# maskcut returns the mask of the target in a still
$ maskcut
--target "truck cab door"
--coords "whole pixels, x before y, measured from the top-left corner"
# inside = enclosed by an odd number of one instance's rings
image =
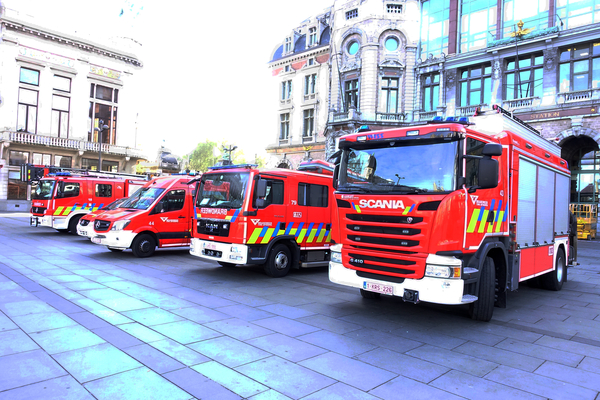
[[[331,200],[329,186],[310,183],[298,183],[298,200],[299,206],[304,214],[305,221],[305,226],[302,233],[298,237],[298,243],[303,247],[324,247],[329,240],[329,233],[331,229],[331,218],[329,204]]]
[[[287,212],[287,208],[285,204],[285,184],[283,180],[266,177],[261,177],[260,180],[266,182],[266,195],[262,197],[258,195],[256,187],[252,199],[252,208],[257,210],[257,215],[249,217],[249,235],[248,244],[266,244],[270,242],[273,237],[284,234],[286,230]]]
[[[189,244],[190,240],[189,224],[190,224],[189,202],[191,202],[191,198],[186,187],[175,187],[165,193],[161,199],[156,203],[149,215],[149,223],[155,227],[159,241],[159,247],[184,246]]]

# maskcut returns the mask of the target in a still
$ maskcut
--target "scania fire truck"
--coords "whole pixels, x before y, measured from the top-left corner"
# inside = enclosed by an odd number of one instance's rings
[[[87,171],[81,172],[72,172],[63,170],[58,172],[48,174],[37,181],[32,181],[32,203],[30,223],[33,226],[46,226],[62,231],[68,231],[73,234],[77,234],[76,228],[81,217],[91,212],[96,211],[116,200],[128,196],[146,183],[143,176],[136,175]]]
[[[258,169],[253,165],[232,165],[210,170],[197,181],[195,193],[195,212],[190,253],[195,256],[216,261],[223,266],[230,266],[246,264],[263,265],[266,273],[273,277],[283,277],[293,268],[327,266],[331,239],[331,207],[333,200],[332,176],[286,169]]]
[[[98,216],[93,222],[93,230],[88,230],[93,243],[105,246],[112,251],[121,251],[131,248],[136,257],[147,257],[152,255],[156,248],[186,247],[190,245],[192,214],[192,192],[194,185],[187,183],[195,177],[187,175],[173,175],[154,178],[132,195],[116,209],[107,211]]]
[[[468,119],[449,118],[442,122],[396,129],[355,133],[341,138],[334,177],[337,219],[336,244],[332,246],[329,277],[332,282],[358,288],[364,298],[375,298],[382,294],[397,296],[414,303],[421,301],[452,305],[469,304],[469,315],[475,320],[490,321],[494,306],[505,307],[507,292],[516,290],[521,282],[537,277],[546,289],[560,290],[567,277],[567,263],[571,256],[569,238],[569,207],[570,173],[557,145],[546,140],[535,130],[495,105],[492,110]]]

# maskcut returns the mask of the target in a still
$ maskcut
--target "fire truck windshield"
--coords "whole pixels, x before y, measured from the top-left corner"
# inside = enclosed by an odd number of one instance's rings
[[[144,210],[148,209],[154,202],[165,190],[161,188],[149,188],[140,188],[125,201],[120,205],[120,208],[124,208]]]
[[[32,199],[39,200],[52,199],[53,190],[55,185],[55,180],[40,180],[42,181],[32,183]]]
[[[237,209],[242,207],[246,192],[249,177],[249,173],[211,173],[203,175],[196,199],[196,206],[201,207],[207,207]]]
[[[344,149],[340,168],[338,189],[340,192],[397,193],[449,192],[454,190],[456,186],[458,167],[458,141],[430,143],[419,145],[374,148],[370,149],[360,146],[360,150],[351,147]]]

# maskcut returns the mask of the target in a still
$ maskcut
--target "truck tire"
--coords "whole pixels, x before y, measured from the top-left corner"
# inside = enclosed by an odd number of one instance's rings
[[[480,275],[478,298],[478,300],[469,305],[469,316],[474,320],[487,322],[491,320],[493,314],[495,299],[495,265],[493,259],[487,256]]]
[[[541,283],[543,288],[548,290],[557,291],[561,290],[563,284],[566,280],[567,275],[567,271],[564,252],[562,249],[559,249],[557,255],[556,261],[556,265],[554,270],[545,274],[541,276]]]
[[[291,268],[292,262],[292,258],[291,253],[289,249],[286,245],[282,244],[277,244],[272,248],[270,252],[266,263],[264,267],[265,272],[268,276],[275,277],[282,277],[288,274]]]
[[[77,235],[77,226],[82,216],[83,215],[75,215],[77,216],[73,216],[70,221],[68,227],[68,232],[73,235]]]
[[[379,299],[380,297],[380,293],[373,292],[361,289],[360,288],[360,293],[363,298],[368,299]]]
[[[139,258],[143,258],[151,256],[154,252],[156,247],[156,243],[154,239],[151,235],[147,234],[141,234],[136,237],[133,242],[131,247],[134,255]]]

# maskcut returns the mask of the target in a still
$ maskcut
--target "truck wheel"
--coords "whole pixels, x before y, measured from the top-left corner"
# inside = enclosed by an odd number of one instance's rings
[[[220,261],[218,261],[218,264],[224,267],[234,267],[236,264]]]
[[[82,215],[79,215],[72,217],[69,223],[68,228],[69,233],[73,235],[77,235],[77,226],[79,223],[80,218],[81,220]]]
[[[156,247],[156,243],[154,239],[151,235],[147,234],[141,234],[136,237],[133,242],[131,247],[134,255],[137,257],[143,258],[151,256],[154,252]]]
[[[368,299],[379,299],[380,297],[380,293],[373,292],[361,289],[360,288],[360,293],[363,298]]]
[[[561,290],[563,284],[566,280],[567,274],[567,270],[565,262],[565,258],[564,253],[562,249],[557,252],[556,265],[554,270],[545,274],[541,276],[541,282],[543,288],[548,290],[557,291]]]
[[[493,314],[495,299],[495,265],[493,259],[489,257],[487,257],[484,263],[480,276],[478,298],[478,300],[469,305],[469,316],[475,320],[487,322],[491,320]]]
[[[292,260],[291,253],[289,249],[286,245],[282,244],[278,244],[273,247],[270,253],[264,268],[266,274],[272,277],[282,277],[288,274],[291,268]]]

